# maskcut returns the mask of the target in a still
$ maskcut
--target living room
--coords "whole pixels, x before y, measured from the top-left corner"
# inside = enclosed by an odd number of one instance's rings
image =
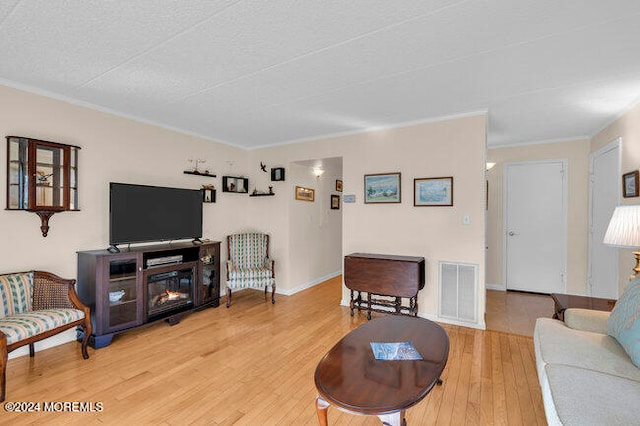
[[[243,127],[261,130],[272,139],[261,145],[248,130],[246,139],[229,140],[223,131],[218,138],[201,130],[223,124],[214,116],[191,128],[147,118],[144,111],[117,110],[133,99],[131,81],[113,89],[114,102],[102,105],[27,79],[21,81],[8,71],[1,73],[0,128],[5,136],[14,135],[79,146],[79,210],[53,214],[47,238],[42,237],[39,220],[32,212],[0,210],[0,230],[6,241],[0,247],[0,272],[45,270],[66,278],[77,278],[77,252],[109,247],[109,182],[197,189],[211,183],[218,189],[216,203],[203,203],[203,238],[224,242],[227,235],[243,231],[266,231],[271,237],[270,256],[276,260],[277,293],[275,306],[265,307],[260,296],[240,291],[229,311],[221,308],[191,314],[189,321],[206,314],[211,328],[230,327],[230,317],[242,322],[243,309],[250,318],[243,328],[257,326],[261,313],[274,322],[276,312],[291,328],[315,326],[287,312],[304,317],[304,310],[294,310],[293,305],[308,289],[326,293],[340,314],[332,313],[330,318],[342,324],[329,334],[333,338],[355,325],[348,318],[349,290],[341,283],[336,297],[320,283],[340,277],[344,254],[363,252],[422,256],[427,260],[425,288],[418,294],[419,316],[469,329],[449,329],[454,336],[485,329],[485,287],[502,284],[502,222],[493,219],[502,208],[501,176],[495,172],[506,162],[570,157],[571,186],[569,216],[571,238],[567,249],[568,293],[587,294],[588,155],[620,137],[620,173],[636,170],[640,161],[640,107],[629,101],[629,92],[616,98],[625,105],[606,115],[593,116],[587,132],[548,138],[536,137],[508,146],[507,140],[491,139],[499,131],[500,117],[486,103],[464,104],[463,109],[420,109],[421,99],[410,98],[420,117],[382,125],[358,116],[352,124],[313,134],[313,129],[332,115],[313,104],[304,113],[316,112],[308,134],[276,129],[286,126],[288,115],[268,126],[250,114],[239,114],[228,134],[244,135]],[[11,353],[8,368],[8,401],[27,400],[31,394],[20,385],[32,385],[49,373],[58,355],[78,369],[72,376],[87,374],[78,355],[74,329],[36,344],[35,366],[28,363],[26,346]],[[472,321],[440,318],[439,291],[441,261],[476,266]],[[455,192],[453,206],[445,208],[414,207],[414,178],[453,176]],[[401,173],[402,202],[391,205],[364,204],[363,176],[378,173]],[[165,326],[172,337],[189,323],[170,328],[165,323],[123,334],[124,346],[149,345],[159,352],[166,350],[189,362],[176,343],[150,344],[144,333],[160,336],[159,328]],[[275,196],[257,198],[222,191],[222,175],[248,177],[249,191],[273,189]],[[634,262],[630,249],[619,250],[620,294]],[[15,25],[24,5],[17,1],[3,11],[0,28]],[[213,179],[184,174],[195,158],[207,161],[200,166],[218,177]],[[295,199],[296,185],[317,189],[315,203],[305,203]],[[131,374],[147,375],[141,362],[138,370],[124,371],[114,390],[128,387]],[[314,365],[332,344],[327,337],[321,350],[313,345],[306,354]],[[285,181],[273,182],[261,166],[285,168]],[[55,385],[51,381],[37,393],[38,399],[57,399]],[[69,380],[59,393],[71,399],[83,384]],[[331,195],[354,196],[355,202],[341,201],[338,211],[329,209]],[[635,61],[619,73],[631,92]],[[118,407],[116,391],[105,397],[105,413]],[[315,177],[312,164],[326,159],[325,174]],[[7,159],[5,149],[0,152],[0,176],[6,176]],[[89,351],[91,362],[117,346]],[[471,90],[476,83],[473,78],[461,78],[460,87]],[[614,18],[619,11],[583,24],[594,25]],[[190,110],[171,111],[187,124]],[[181,378],[170,379],[169,386],[191,386]],[[246,417],[260,423],[278,423],[272,418]],[[152,87],[145,100],[161,95],[158,87]],[[155,77],[149,74],[136,81],[142,87]],[[316,315],[315,319],[326,329],[335,326]],[[266,360],[260,360],[263,369],[280,368]],[[486,162],[497,161],[497,168],[486,172]],[[26,59],[47,50],[27,50]],[[138,396],[141,407],[154,395]],[[200,322],[193,330],[203,334],[207,327]],[[334,189],[335,179],[343,182],[342,193]],[[624,204],[638,204],[638,198],[622,199]],[[230,335],[219,344],[236,345]],[[283,396],[276,384],[264,386]],[[300,302],[313,313],[313,301]],[[336,121],[350,123],[347,112]],[[110,422],[119,420],[116,415],[99,419]],[[45,351],[47,364],[36,364]],[[433,98],[454,96],[446,90]],[[228,256],[223,242],[220,262]],[[442,84],[435,81],[428,84],[430,91]],[[207,118],[207,109],[192,113]],[[536,115],[540,110],[525,110],[524,115]],[[287,349],[285,336],[276,342]],[[599,92],[589,96],[589,103],[600,96]],[[259,329],[268,336],[270,329],[263,325]],[[60,71],[60,81],[65,80],[67,71]],[[410,93],[414,86],[397,88]],[[0,201],[5,205],[7,195],[3,191]],[[143,423],[158,419],[138,417]],[[170,103],[175,93],[161,100]],[[191,420],[207,424],[205,417]],[[30,41],[16,36],[15,43]],[[597,61],[618,58],[612,54]],[[11,417],[27,423],[28,417]],[[41,374],[30,376],[30,367]],[[597,5],[589,5],[596,12],[602,12]],[[379,99],[390,102],[382,91]],[[118,364],[104,367],[122,370]],[[227,395],[228,401],[242,396]],[[309,395],[311,407],[316,395]],[[99,393],[90,397],[101,401]]]

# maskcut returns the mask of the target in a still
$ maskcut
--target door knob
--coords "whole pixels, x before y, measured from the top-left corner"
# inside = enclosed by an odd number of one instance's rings
[[[509,231],[508,234],[509,236],[513,236],[518,234],[513,231]]]

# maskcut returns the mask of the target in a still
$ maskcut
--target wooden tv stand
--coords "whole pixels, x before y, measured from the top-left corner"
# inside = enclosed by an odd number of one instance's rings
[[[205,241],[201,243],[182,242],[122,249],[118,254],[104,250],[81,251],[77,253],[78,263],[77,291],[80,299],[91,308],[93,331],[90,341],[92,347],[99,348],[109,345],[114,334],[164,319],[172,325],[177,324],[183,314],[208,306],[218,307],[220,297],[220,242]]]

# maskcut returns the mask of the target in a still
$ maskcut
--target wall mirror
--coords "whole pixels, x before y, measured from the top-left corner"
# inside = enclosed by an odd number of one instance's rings
[[[49,228],[48,223],[49,219],[54,213],[64,211],[78,211],[78,153],[80,147],[18,136],[7,136],[7,210],[22,210],[36,213],[41,219],[41,227],[42,235],[46,238]]]

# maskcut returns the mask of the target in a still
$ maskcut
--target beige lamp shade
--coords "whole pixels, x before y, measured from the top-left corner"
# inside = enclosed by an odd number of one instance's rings
[[[631,205],[629,206],[620,206],[616,207],[613,214],[603,241],[605,244],[617,247],[640,247],[640,205]]]

